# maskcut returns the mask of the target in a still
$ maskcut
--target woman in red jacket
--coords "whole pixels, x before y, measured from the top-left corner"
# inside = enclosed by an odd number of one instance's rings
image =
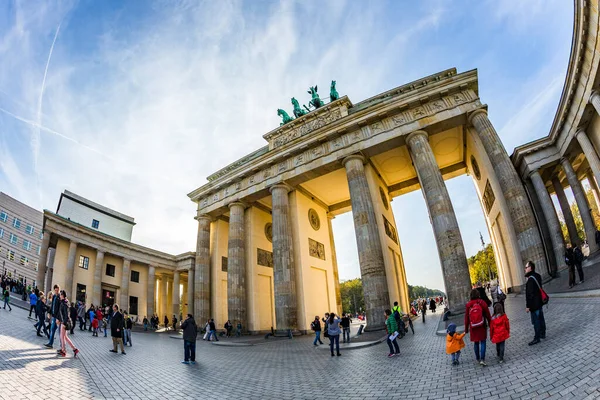
[[[466,305],[466,309],[464,322],[465,328],[465,333],[470,333],[470,339],[474,344],[474,350],[477,362],[482,366],[486,366],[485,359],[487,332],[487,325],[491,320],[491,316],[487,305],[484,301],[480,299],[479,291],[476,289],[472,289],[470,295],[470,300]]]
[[[494,307],[494,315],[492,318],[490,325],[490,336],[492,343],[496,343],[497,355],[499,359],[499,363],[503,363],[505,346],[505,342],[510,336],[510,326],[508,318],[504,312],[502,304],[496,303]]]

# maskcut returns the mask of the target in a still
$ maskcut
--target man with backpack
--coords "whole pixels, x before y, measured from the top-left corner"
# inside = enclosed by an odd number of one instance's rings
[[[546,335],[546,326],[543,311],[543,306],[544,302],[542,298],[542,280],[540,275],[535,272],[535,265],[532,261],[528,261],[525,267],[525,275],[527,279],[526,284],[526,312],[530,313],[532,325],[534,326],[534,331],[535,335],[533,340],[528,343],[530,346],[539,343],[541,339],[545,339]]]
[[[491,321],[491,317],[488,306],[484,300],[480,299],[480,294],[476,287],[470,291],[470,300],[466,305],[466,310],[464,319],[465,333],[470,333],[470,339],[474,344],[474,350],[477,362],[482,366],[486,367],[485,358],[487,334],[487,327]]]
[[[403,314],[401,308],[396,300],[393,307],[391,310],[393,316],[396,322],[399,335],[402,338],[405,334],[405,327],[404,323],[402,319]]]

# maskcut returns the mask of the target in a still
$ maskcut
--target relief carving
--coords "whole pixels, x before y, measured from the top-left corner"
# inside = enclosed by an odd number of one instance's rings
[[[228,270],[228,258],[223,256],[222,258],[222,262],[221,269],[223,272],[227,272]]]
[[[374,122],[370,127],[373,134],[376,134],[381,132],[384,130],[383,125],[381,122]]]
[[[392,120],[396,126],[401,125],[407,122],[407,121],[403,114],[399,114],[392,117]]]
[[[296,128],[292,128],[289,132],[282,133],[273,140],[274,147],[279,147],[288,143],[300,137],[308,134],[315,130],[321,128],[330,123],[331,123],[343,117],[339,109],[334,109],[328,113],[310,121],[305,122],[304,124]]]
[[[487,180],[486,183],[483,198],[484,205],[486,209],[486,212],[488,215],[492,208],[495,201],[495,196],[489,180]]]
[[[398,240],[396,230],[392,224],[387,220],[385,216],[382,215],[384,222],[384,226],[386,234],[389,238],[397,244]]]
[[[417,107],[417,108],[413,110],[413,115],[415,119],[421,118],[422,117],[426,115],[425,109],[422,107]]]
[[[309,238],[309,255],[313,257],[318,258],[322,260],[325,260],[325,253],[324,244],[321,243]]]
[[[257,264],[263,266],[271,268],[273,268],[273,253],[263,249],[257,248]]]

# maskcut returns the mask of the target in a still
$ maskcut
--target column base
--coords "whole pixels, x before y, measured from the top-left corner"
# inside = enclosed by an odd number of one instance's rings
[[[301,336],[302,334],[303,333],[296,329],[292,329],[288,330],[275,330],[272,336],[277,337],[290,337],[291,334],[292,338],[294,336]]]
[[[364,332],[373,332],[385,330],[387,329],[385,325],[381,326],[377,326],[371,327],[367,322]]]

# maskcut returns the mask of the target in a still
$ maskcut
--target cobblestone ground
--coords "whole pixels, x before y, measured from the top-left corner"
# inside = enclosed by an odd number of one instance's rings
[[[248,347],[231,347],[215,346],[200,340],[197,347],[197,365],[181,365],[183,342],[165,335],[134,333],[134,346],[126,349],[127,355],[109,353],[111,338],[93,338],[87,333],[76,332],[73,339],[82,352],[79,359],[57,358],[55,351],[43,348],[43,338],[37,338],[25,311],[14,307],[12,313],[0,309],[0,399],[83,398],[170,398],[241,398],[310,399],[328,397],[327,393],[339,398],[353,399],[364,398],[375,399],[412,398],[428,399],[499,398],[600,398],[600,370],[598,366],[600,334],[600,298],[584,299],[554,299],[546,311],[548,338],[539,345],[528,347],[533,332],[528,315],[524,313],[523,297],[507,299],[507,310],[511,320],[512,338],[508,340],[504,365],[496,362],[494,346],[488,341],[487,369],[474,364],[472,347],[467,344],[460,367],[452,367],[445,353],[445,339],[434,334],[439,314],[428,314],[426,324],[415,321],[415,335],[410,334],[400,341],[401,357],[387,358],[387,347],[385,343],[365,348],[345,351],[341,357],[330,357],[328,352],[314,349],[308,337]]]

